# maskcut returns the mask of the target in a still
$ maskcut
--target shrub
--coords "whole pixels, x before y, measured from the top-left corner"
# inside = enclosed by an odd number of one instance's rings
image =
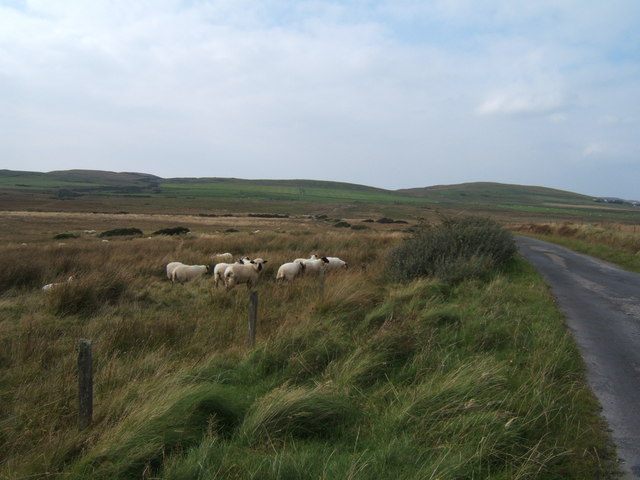
[[[505,264],[516,252],[515,242],[511,234],[491,219],[470,216],[458,218],[445,218],[440,225],[423,227],[389,254],[389,271],[393,281],[408,281],[412,279],[427,276],[435,276],[452,283],[456,283],[466,278],[482,277],[487,273]]]
[[[365,225],[352,225],[351,228],[353,230],[366,230],[371,229],[367,226]]]
[[[153,233],[153,235],[175,235],[186,234],[190,232],[190,229],[185,227],[177,226],[178,227],[173,227],[169,228],[161,229]]]
[[[78,235],[73,233],[58,233],[60,234],[56,234],[53,238],[57,240],[64,239],[73,239],[78,238]]]
[[[378,223],[387,224],[395,223],[395,221],[393,219],[385,217],[384,217],[377,220]]]
[[[98,237],[122,236],[135,235],[141,235],[144,233],[140,229],[134,227],[130,228],[120,228],[106,231],[101,233]]]
[[[339,221],[333,225],[335,226],[333,227],[342,228],[348,228],[351,226],[348,222],[344,221]]]

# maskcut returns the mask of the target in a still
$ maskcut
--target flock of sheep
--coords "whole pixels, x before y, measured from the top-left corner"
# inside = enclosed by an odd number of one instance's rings
[[[220,284],[224,285],[228,291],[240,284],[246,284],[248,289],[254,286],[267,261],[261,258],[250,259],[250,257],[241,257],[234,262],[232,253],[214,254],[214,266],[204,265],[186,265],[180,262],[171,262],[166,265],[166,275],[173,283],[177,282],[182,283],[202,278],[208,274],[212,274],[216,288]],[[347,269],[347,263],[337,257],[319,256],[314,254],[309,258],[299,258],[281,265],[278,269],[275,280],[290,281],[304,274],[313,274],[318,275],[329,270]]]

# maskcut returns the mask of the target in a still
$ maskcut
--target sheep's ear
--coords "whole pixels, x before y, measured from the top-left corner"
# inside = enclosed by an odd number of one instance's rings
[[[261,263],[265,264],[268,263],[268,262],[269,261],[265,260]]]
[[[328,258],[323,256],[321,259],[324,263],[329,263],[329,260],[327,259]]]
[[[256,263],[252,260],[248,263],[254,264]]]

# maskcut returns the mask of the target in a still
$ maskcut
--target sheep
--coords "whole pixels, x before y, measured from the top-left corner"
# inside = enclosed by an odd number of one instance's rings
[[[67,284],[72,282],[75,280],[75,276],[71,275],[65,282],[50,283],[45,285],[40,289],[43,291],[50,291],[55,288],[59,286]]]
[[[211,268],[207,265],[179,265],[174,268],[172,275],[172,282],[174,283],[177,281],[181,283],[198,279],[211,272]]]
[[[223,262],[215,265],[213,272],[213,276],[215,284],[215,287],[218,287],[219,283],[222,282],[222,284],[226,285],[224,274],[225,271],[228,266],[232,265],[232,263],[223,263]],[[243,257],[236,260],[235,264],[240,264],[249,263],[250,259],[249,257]]]
[[[233,256],[231,253],[225,252],[227,253],[219,253],[212,255],[212,259],[214,263],[226,263],[230,264],[233,263]]]
[[[326,266],[327,271],[332,270],[344,269],[348,268],[348,264],[344,261],[337,257],[324,257],[328,259],[328,263]],[[311,255],[311,259],[316,259],[321,258],[316,254]]]
[[[247,289],[251,289],[253,285],[257,282],[260,272],[264,269],[263,265],[268,262],[260,258],[257,258],[245,264],[234,264],[227,267],[224,274],[227,291],[231,290],[235,285],[243,283],[247,284]]]
[[[304,270],[305,274],[309,273],[314,274],[320,274],[324,269],[326,264],[328,264],[328,259],[325,257],[320,257],[316,259],[298,259],[294,262],[304,265],[305,269]]]
[[[337,257],[326,257],[328,261],[328,263],[326,266],[327,270],[333,270],[346,269],[348,268],[348,264],[344,261]]]
[[[171,262],[166,265],[166,270],[167,278],[172,281],[172,276],[173,272],[177,266],[183,265],[183,263],[181,262]]]
[[[282,264],[277,271],[276,280],[284,280],[291,281],[298,276],[302,275],[305,270],[305,264],[301,262],[287,262],[289,263]]]

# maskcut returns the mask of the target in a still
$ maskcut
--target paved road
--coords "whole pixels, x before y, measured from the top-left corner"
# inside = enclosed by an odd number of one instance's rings
[[[640,275],[628,272],[606,262],[548,243],[524,237],[517,236],[516,240],[521,254],[536,267],[549,284],[563,312],[586,362],[588,379],[593,390],[603,407],[603,414],[612,429],[612,435],[627,478],[640,479]]]

